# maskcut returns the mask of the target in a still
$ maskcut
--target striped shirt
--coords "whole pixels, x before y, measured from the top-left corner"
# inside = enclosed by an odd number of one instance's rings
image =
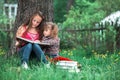
[[[59,51],[60,39],[58,38],[44,37],[42,38],[42,42],[43,42],[51,44],[47,47],[45,47],[45,54],[54,55],[58,55],[59,53]]]

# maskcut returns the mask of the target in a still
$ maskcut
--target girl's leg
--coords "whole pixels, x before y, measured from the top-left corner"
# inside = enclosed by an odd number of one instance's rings
[[[35,43],[34,45],[33,43],[33,50],[40,61],[41,61],[45,63],[49,63],[48,62],[40,46],[41,45],[39,45]]]
[[[29,43],[27,44],[20,49],[19,52],[21,56],[22,59],[21,60],[22,63],[25,62],[29,63],[28,62],[32,49],[32,45],[33,44]]]

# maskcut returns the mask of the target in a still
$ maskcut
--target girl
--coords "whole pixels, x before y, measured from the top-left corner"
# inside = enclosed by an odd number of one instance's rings
[[[58,26],[55,24],[51,22],[47,22],[44,26],[44,28],[43,35],[44,35],[42,39],[42,42],[51,44],[43,49],[45,49],[45,55],[46,55],[48,60],[52,63],[56,64],[56,62],[61,61],[66,61],[65,64],[66,62],[71,63],[72,62],[73,64],[74,61],[68,58],[63,57],[59,55],[59,50],[60,40],[58,36]],[[78,72],[81,67],[81,63],[80,65],[77,61],[77,68],[79,69],[76,69]],[[67,65],[68,64],[64,65],[67,66]],[[68,67],[69,69],[69,64]],[[75,62],[76,64],[76,61]]]
[[[55,24],[51,22],[47,22],[44,26],[44,28],[43,35],[44,35],[42,39],[42,42],[51,44],[49,46],[44,48],[45,51],[45,55],[49,56],[47,57],[49,58],[53,58],[51,60],[52,62],[56,62],[60,60],[72,61],[70,59],[62,57],[63,56],[59,56],[59,50],[60,40],[58,36],[58,26]]]
[[[42,27],[44,23],[44,18],[41,12],[39,11],[40,12],[35,12],[28,21],[20,26],[17,31],[16,36],[17,37],[21,37],[27,39],[28,39],[35,42],[36,43],[27,43],[23,42],[21,43],[18,41],[16,41],[16,47],[20,47],[19,52],[21,56],[21,60],[23,68],[26,68],[27,70],[28,66],[28,61],[32,50],[34,53],[35,53],[38,59],[39,60],[43,62],[43,63],[47,63],[46,57],[45,56],[40,46],[41,45],[36,44],[39,43],[42,36]]]

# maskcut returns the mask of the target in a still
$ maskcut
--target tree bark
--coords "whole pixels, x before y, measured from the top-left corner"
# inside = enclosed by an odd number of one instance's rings
[[[30,16],[32,14],[36,11],[40,11],[43,12],[44,16],[45,16],[45,20],[48,21],[53,21],[53,0],[46,0],[48,1],[44,0],[18,0],[18,5],[17,14],[13,30],[14,30],[13,35],[14,33],[13,37],[13,41],[12,41],[10,49],[7,55],[8,56],[9,56],[15,53],[16,49],[15,51],[15,44],[14,46],[15,42],[15,34],[17,29],[22,23],[26,21],[26,18],[27,20]]]
[[[67,5],[67,13],[69,11],[71,7],[74,3],[74,0],[68,0]]]
[[[116,47],[118,51],[120,48],[120,27],[117,27],[116,30]]]

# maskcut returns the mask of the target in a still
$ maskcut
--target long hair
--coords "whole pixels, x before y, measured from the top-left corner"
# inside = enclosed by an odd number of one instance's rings
[[[55,23],[51,22],[46,22],[44,26],[44,30],[50,29],[51,31],[50,37],[54,38],[58,37],[58,27]]]
[[[38,15],[39,16],[43,19],[42,20],[38,26],[37,27],[37,31],[40,35],[40,40],[42,38],[43,34],[43,26],[45,22],[45,19],[42,12],[38,11],[36,11],[36,12],[32,14],[30,18],[22,25],[27,26],[28,26],[27,30],[26,31],[31,27],[32,27],[32,21],[34,17]]]

